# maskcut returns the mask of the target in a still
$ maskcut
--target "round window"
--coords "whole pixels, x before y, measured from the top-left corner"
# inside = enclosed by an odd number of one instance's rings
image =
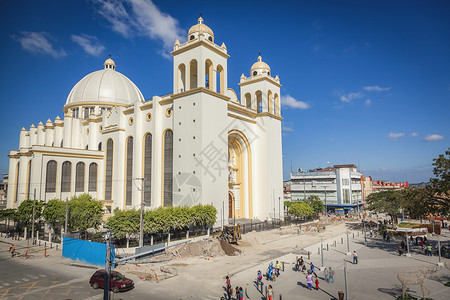
[[[134,120],[133,117],[130,117],[128,122],[130,126],[134,124]]]
[[[192,40],[196,37],[193,35],[192,35],[190,36],[190,40]]]
[[[147,121],[150,122],[152,118],[152,114],[151,113],[147,113],[146,118]]]
[[[257,75],[257,71],[254,71],[253,74],[253,76],[256,76]]]
[[[208,40],[209,38],[209,41],[213,42],[213,40],[211,36],[209,36]]]
[[[166,117],[170,117],[171,116],[173,111],[172,110],[171,108],[167,108],[165,115],[166,113]]]

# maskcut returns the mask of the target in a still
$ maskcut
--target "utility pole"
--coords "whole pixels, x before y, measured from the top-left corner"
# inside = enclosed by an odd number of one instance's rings
[[[281,225],[281,197],[279,197],[279,215],[280,227]]]
[[[33,207],[32,224],[32,231],[31,235],[32,245],[34,245],[34,237],[35,221],[35,214],[36,198],[36,189],[34,189],[34,194]]]
[[[64,236],[67,236],[68,220],[68,197],[66,197],[66,201],[65,216],[65,223],[64,232]]]
[[[139,246],[140,248],[143,247],[144,240],[143,235],[143,225],[144,205],[144,194],[147,189],[145,186],[145,182],[146,178],[144,177],[142,178],[135,178],[136,181],[139,180],[141,181],[141,186],[136,185],[138,189],[141,193],[140,215],[140,222],[139,241]]]
[[[349,299],[348,294],[348,288],[347,271],[347,263],[345,259],[344,260],[344,272],[345,288],[345,300],[348,300]]]
[[[346,235],[347,233],[347,254],[345,255],[350,255],[349,240],[349,233],[350,233],[347,229]]]
[[[323,247],[323,240],[321,237],[321,267],[324,268],[324,262]]]
[[[110,293],[109,289],[110,281],[111,258],[110,256],[111,254],[110,244],[111,240],[111,233],[108,229],[106,236],[105,235],[106,241],[106,253],[105,268],[104,289],[104,295],[103,299],[106,300],[110,300]]]

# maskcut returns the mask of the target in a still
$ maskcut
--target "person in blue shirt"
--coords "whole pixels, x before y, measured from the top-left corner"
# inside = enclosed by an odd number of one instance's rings
[[[315,275],[316,279],[318,277],[316,273],[315,272],[315,267],[313,263],[311,262],[310,264],[310,268],[311,272]]]

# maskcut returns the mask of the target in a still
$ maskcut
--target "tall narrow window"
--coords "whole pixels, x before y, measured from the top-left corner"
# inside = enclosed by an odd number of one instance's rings
[[[147,206],[151,206],[151,180],[152,158],[152,135],[148,133],[145,137],[144,144],[144,186],[143,184],[144,192],[144,205]]]
[[[269,90],[268,93],[268,111],[270,114],[274,114],[273,97],[272,91]]]
[[[217,93],[224,94],[224,70],[222,66],[218,64],[216,74],[216,79]]]
[[[105,200],[111,200],[112,196],[112,182],[113,162],[113,141],[112,139],[108,139],[106,147],[106,156],[105,177]]]
[[[246,93],[248,94],[245,94],[245,104],[247,108],[252,108],[251,97],[250,93]]]
[[[15,197],[14,201],[17,202],[18,200],[18,187],[19,183],[20,167],[20,162],[17,163],[16,172],[15,189]]]
[[[198,80],[197,62],[196,60],[192,60],[189,65],[189,75],[190,73],[189,82],[189,88],[192,89],[197,88],[198,86],[197,80]]]
[[[31,197],[30,198],[31,184],[31,161],[29,161],[28,164],[28,168],[27,173],[28,175],[27,182],[26,199],[30,199]]]
[[[96,192],[97,190],[97,169],[98,167],[96,163],[91,163],[89,166],[89,177],[88,188],[88,192]]]
[[[173,205],[173,197],[172,193],[173,179],[173,134],[172,130],[167,130],[164,135],[164,151],[163,155],[164,163],[164,182],[163,186],[164,196],[164,207],[171,206]]]
[[[132,205],[132,188],[133,180],[132,176],[133,172],[133,137],[129,137],[127,140],[126,149],[126,184],[125,189],[126,201],[126,205]]]
[[[213,81],[213,65],[211,60],[209,59],[208,58],[205,62],[205,86],[207,89],[214,90]]]
[[[46,171],[46,185],[45,189],[46,193],[55,193],[56,191],[56,180],[57,166],[57,162],[54,160],[50,160],[52,161],[48,161]]]
[[[187,89],[185,89],[186,71],[186,68],[184,64],[180,64],[178,68],[177,83],[177,92],[183,92]]]
[[[258,113],[262,113],[263,111],[262,93],[261,91],[257,91],[255,95],[256,98],[257,110]]]
[[[76,177],[75,188],[75,192],[84,192],[85,173],[85,165],[83,162],[79,162],[76,166]]]
[[[71,178],[71,166],[72,166],[71,162],[67,161],[64,161],[62,165],[61,184],[61,192],[70,192]]]

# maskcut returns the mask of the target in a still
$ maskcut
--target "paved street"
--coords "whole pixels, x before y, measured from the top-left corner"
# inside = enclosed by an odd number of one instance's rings
[[[305,273],[292,270],[298,254],[289,254],[278,258],[279,261],[285,261],[291,263],[285,265],[285,271],[281,273],[276,282],[268,281],[263,278],[264,286],[271,284],[274,290],[277,300],[281,292],[283,299],[337,299],[339,291],[345,291],[343,261],[347,260],[347,268],[349,299],[393,299],[401,293],[401,285],[397,278],[397,272],[405,270],[415,270],[419,267],[429,262],[438,263],[438,256],[424,256],[420,246],[412,246],[412,257],[399,256],[397,250],[398,241],[384,242],[381,237],[367,238],[368,245],[364,246],[364,238],[360,231],[354,238],[350,234],[350,252],[356,250],[360,261],[356,266],[351,263],[351,257],[345,255],[347,249],[346,236],[342,235],[344,244],[341,244],[341,236],[335,239],[324,241],[324,249],[329,243],[329,250],[324,252],[324,266],[335,269],[335,284],[324,282],[323,271],[316,271],[320,282],[320,290],[307,290]],[[259,292],[253,282],[258,270],[266,272],[269,261],[238,273],[232,278],[232,282],[250,282],[246,285],[248,296],[252,299],[264,299],[263,295]],[[450,272],[444,267],[427,280],[427,285],[431,290],[431,299],[449,299],[450,289],[442,284],[450,280]],[[305,248],[313,253],[311,259],[316,267],[322,268],[321,256],[317,254],[320,243]],[[421,299],[420,286],[416,285],[409,288],[409,293]],[[450,240],[450,233],[446,230],[441,240],[448,244]],[[308,263],[307,255],[303,255]],[[337,246],[333,246],[336,239]],[[436,238],[432,237],[433,243]]]

